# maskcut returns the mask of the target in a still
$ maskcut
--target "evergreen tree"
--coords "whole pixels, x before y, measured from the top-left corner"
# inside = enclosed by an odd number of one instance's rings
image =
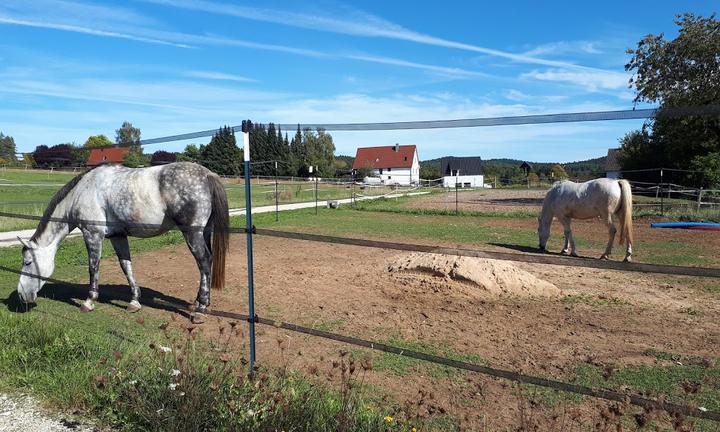
[[[210,170],[221,175],[239,175],[242,158],[241,150],[237,147],[236,140],[233,130],[229,126],[224,126],[215,134],[210,142],[207,146],[201,146],[201,163]]]
[[[1,163],[12,163],[16,162],[15,151],[16,153],[16,146],[13,137],[5,135],[0,131],[0,158],[4,161]]]

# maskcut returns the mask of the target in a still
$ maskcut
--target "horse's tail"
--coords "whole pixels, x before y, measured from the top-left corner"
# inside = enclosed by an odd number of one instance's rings
[[[632,211],[632,196],[630,184],[627,180],[618,180],[621,190],[621,206],[617,213],[618,213],[620,225],[620,229],[619,244],[633,244]]]
[[[223,185],[217,175],[211,174],[207,176],[212,196],[212,210],[210,220],[212,223],[213,232],[212,237],[212,258],[211,281],[211,288],[216,289],[223,289],[225,282],[225,268],[226,256],[229,246],[229,212],[227,198]]]

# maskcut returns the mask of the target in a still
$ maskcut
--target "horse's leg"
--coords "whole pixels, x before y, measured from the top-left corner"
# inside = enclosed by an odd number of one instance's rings
[[[561,249],[561,254],[568,254],[570,245],[568,236],[565,233],[564,240],[564,245],[562,251]]]
[[[204,321],[207,310],[210,303],[210,297],[209,282],[212,258],[210,249],[208,248],[204,233],[198,230],[191,229],[191,230],[182,231],[187,244],[191,252],[195,258],[200,272],[200,283],[197,296],[193,306],[194,311],[193,318],[193,322],[200,323]]]
[[[567,217],[568,216],[563,216],[560,220],[564,227],[565,245],[563,252],[566,253],[569,245],[570,249],[570,254],[575,257],[577,257],[576,247],[572,233],[571,226],[571,218]]]
[[[132,298],[127,308],[128,312],[136,312],[141,309],[141,305],[139,302],[140,294],[140,290],[134,278],[132,268],[130,250],[127,236],[120,236],[118,237],[112,237],[111,242],[118,258],[121,267],[128,281],[132,295]]]
[[[632,262],[632,244],[628,238],[627,243],[626,254],[624,260],[626,262]]]
[[[104,237],[102,233],[83,230],[83,236],[85,241],[88,254],[89,274],[90,285],[88,298],[81,304],[81,311],[88,312],[94,310],[95,306],[94,303],[97,299],[99,294],[99,267],[102,254],[102,245]]]
[[[614,219],[612,213],[608,213],[606,220],[608,226],[609,234],[609,239],[604,254],[599,258],[605,260],[609,259],[611,254],[614,241],[617,230]]]

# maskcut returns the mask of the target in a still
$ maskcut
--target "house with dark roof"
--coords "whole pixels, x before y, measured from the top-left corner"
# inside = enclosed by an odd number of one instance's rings
[[[443,187],[468,187],[473,188],[484,187],[484,176],[480,157],[444,157],[440,159],[440,170],[443,180]]]
[[[93,167],[107,163],[122,163],[126,154],[130,152],[130,147],[120,147],[115,146],[111,147],[107,147],[91,149],[86,165],[88,167]]]
[[[528,174],[532,172],[533,172],[533,168],[531,164],[525,161],[523,161],[523,163],[518,167],[521,169],[525,172],[526,176],[530,175]]]
[[[619,161],[620,151],[621,153],[621,148],[612,148],[608,150],[605,166],[606,172],[606,177],[613,179],[618,179],[622,176],[620,171],[621,167]]]
[[[378,179],[382,184],[394,184],[407,185],[419,183],[419,174],[420,166],[416,145],[402,145],[396,144],[393,146],[388,146],[366,147],[358,148],[356,154],[353,164],[353,173],[357,174],[358,170],[367,169],[371,170],[373,176]]]

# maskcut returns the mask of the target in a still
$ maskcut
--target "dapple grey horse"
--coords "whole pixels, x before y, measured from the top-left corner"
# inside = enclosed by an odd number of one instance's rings
[[[110,239],[129,284],[133,296],[127,310],[134,313],[140,309],[140,290],[133,276],[128,236],[148,238],[159,235],[175,227],[181,230],[200,271],[200,283],[195,303],[193,320],[202,322],[210,302],[210,288],[223,288],[225,276],[225,260],[229,238],[229,217],[226,193],[218,176],[202,166],[192,163],[181,162],[146,168],[128,168],[117,165],[102,165],[77,176],[58,191],[49,203],[33,236],[29,241],[22,240],[23,267],[17,289],[20,298],[25,302],[35,302],[38,292],[54,270],[55,256],[60,242],[76,227],[81,231],[88,251],[90,287],[88,297],[81,305],[82,311],[92,311],[99,292],[99,268],[104,237]]]
[[[588,219],[598,217],[607,224],[609,231],[609,240],[604,253],[600,258],[608,259],[611,253],[614,239],[619,226],[620,237],[619,244],[626,243],[626,250],[625,261],[631,261],[633,237],[632,222],[632,197],[630,185],[626,180],[618,180],[602,178],[582,183],[577,183],[566,180],[555,182],[544,198],[542,212],[538,220],[539,249],[545,251],[550,232],[551,223],[555,217],[564,225],[565,244],[562,253],[566,255],[569,251],[572,256],[577,256],[576,248],[571,229],[571,219]]]

